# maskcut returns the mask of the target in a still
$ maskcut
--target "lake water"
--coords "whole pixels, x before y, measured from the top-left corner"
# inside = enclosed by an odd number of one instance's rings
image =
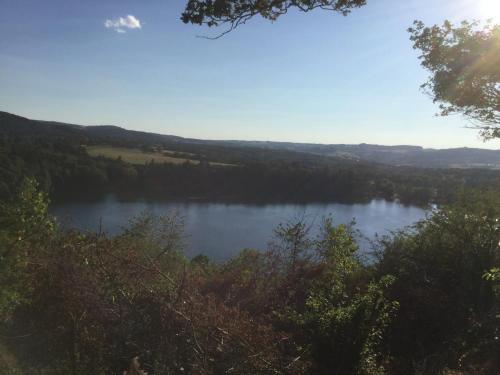
[[[303,217],[312,226],[311,235],[324,216],[332,215],[335,223],[349,223],[353,218],[357,221],[355,228],[366,238],[371,239],[408,226],[425,217],[425,210],[412,206],[408,206],[382,200],[374,200],[366,204],[281,204],[263,205],[179,202],[122,202],[110,197],[103,201],[92,203],[77,203],[51,206],[51,211],[63,225],[90,231],[97,231],[101,221],[103,230],[111,234],[119,233],[131,218],[145,211],[155,214],[165,214],[177,212],[185,219],[185,240],[187,247],[186,252],[188,256],[204,254],[217,261],[227,259],[245,248],[265,250],[272,237],[273,229],[279,224]],[[360,239],[360,247],[365,251],[369,250],[368,240]]]

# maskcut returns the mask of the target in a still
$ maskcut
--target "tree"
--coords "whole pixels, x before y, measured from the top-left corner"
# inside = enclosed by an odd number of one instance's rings
[[[29,289],[26,284],[27,264],[35,261],[28,256],[31,245],[45,243],[47,238],[51,236],[55,228],[55,222],[48,213],[48,200],[46,194],[38,190],[38,184],[34,179],[25,178],[20,185],[16,198],[10,201],[0,202],[0,286],[0,324],[10,318],[10,314],[24,298]]]
[[[448,20],[441,26],[426,27],[422,21],[415,21],[413,27],[409,28],[414,47],[423,53],[420,57],[423,66],[433,74],[421,87],[433,97],[434,102],[440,103],[440,115],[445,116],[456,113],[461,113],[471,120],[472,127],[479,129],[483,139],[500,138],[500,25],[494,25],[490,22],[481,27],[478,21],[464,21],[456,28]],[[366,5],[366,0],[188,0],[181,18],[184,23],[213,26],[228,25],[228,29],[214,38],[219,38],[257,15],[272,21],[285,14],[291,9],[296,9],[302,12],[308,12],[317,8],[333,11],[346,15],[353,9]]]
[[[295,262],[299,265],[287,272],[284,282],[289,295],[285,303],[274,306],[274,315],[281,327],[294,335],[300,347],[305,347],[312,359],[311,374],[338,374],[379,375],[386,374],[386,357],[382,347],[384,333],[397,312],[399,302],[389,300],[386,294],[395,277],[387,275],[377,280],[370,280],[358,256],[358,248],[351,225],[334,225],[332,217],[324,218],[320,228],[320,232],[315,240],[308,239],[302,221],[294,225],[280,226],[275,234],[282,239],[286,263]]]
[[[181,18],[184,23],[212,26],[228,25],[230,27],[224,32],[215,38],[217,38],[245,23],[255,16],[259,15],[266,19],[273,21],[282,15],[286,14],[290,9],[296,9],[302,12],[308,12],[318,8],[336,12],[346,15],[350,13],[351,9],[360,7],[366,5],[366,0],[188,0],[184,11]]]
[[[461,113],[471,120],[472,127],[480,129],[483,138],[487,139],[500,137],[500,25],[493,25],[490,21],[482,26],[476,21],[472,22],[464,21],[457,27],[447,21],[441,26],[426,27],[422,21],[415,21],[414,26],[408,29],[415,48],[421,51],[420,59],[422,66],[431,72],[431,76],[427,82],[422,85],[423,89],[429,93],[435,102],[440,103],[440,114],[446,116],[455,113]]]
[[[399,302],[399,310],[386,335],[389,350],[396,360],[391,373],[402,374],[416,373],[429,374],[444,374],[446,368],[461,374],[498,374],[500,366],[499,349],[500,324],[496,316],[499,312],[500,298],[495,274],[500,265],[500,246],[498,240],[500,233],[500,199],[497,193],[478,192],[474,193],[469,192],[460,196],[452,205],[443,206],[411,229],[382,240],[381,256],[375,267],[380,276],[391,274],[397,277],[390,287],[389,298]]]

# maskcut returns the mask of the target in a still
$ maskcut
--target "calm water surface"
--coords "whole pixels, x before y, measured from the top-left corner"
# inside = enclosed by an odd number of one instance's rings
[[[225,260],[245,248],[265,249],[272,238],[273,229],[279,224],[303,217],[314,228],[314,223],[319,224],[322,218],[329,215],[333,216],[335,223],[348,223],[354,218],[356,222],[356,227],[364,237],[372,239],[377,235],[383,235],[412,224],[425,217],[425,210],[412,206],[407,206],[382,200],[374,200],[366,204],[282,204],[262,205],[179,202],[122,202],[110,197],[105,200],[94,203],[80,203],[56,205],[51,207],[51,211],[64,225],[97,232],[101,219],[103,230],[111,234],[119,233],[132,217],[146,211],[156,214],[165,214],[177,212],[185,219],[185,238],[187,255],[205,254],[214,260]],[[368,241],[360,238],[360,247],[366,252],[369,248]]]

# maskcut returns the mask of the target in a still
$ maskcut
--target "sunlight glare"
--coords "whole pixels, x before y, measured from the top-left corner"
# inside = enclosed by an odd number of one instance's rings
[[[500,0],[479,0],[479,3],[480,11],[483,17],[487,19],[492,19],[495,21],[500,21]]]

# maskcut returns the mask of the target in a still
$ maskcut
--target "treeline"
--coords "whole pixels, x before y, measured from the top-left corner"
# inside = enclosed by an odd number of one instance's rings
[[[115,237],[62,230],[47,213],[47,199],[29,180],[24,182],[15,199],[3,204],[0,211],[0,367],[5,374],[138,374],[139,368],[153,374],[388,374],[498,374],[500,370],[500,283],[499,271],[500,261],[500,200],[494,195],[464,196],[452,206],[443,207],[410,230],[382,239],[376,247],[376,260],[368,265],[361,261],[351,227],[343,225],[336,226],[330,218],[325,218],[318,237],[311,237],[305,223],[294,222],[277,226],[274,238],[267,251],[244,250],[237,257],[216,265],[203,255],[190,260],[183,257],[181,239],[182,228],[174,218],[138,217],[122,234]]]
[[[266,202],[363,202],[376,198],[381,198],[414,204],[445,203],[453,201],[458,191],[469,188],[494,189],[500,185],[500,172],[489,170],[428,169],[396,167],[336,160],[314,163],[308,159],[302,160],[275,156],[267,161],[242,159],[230,154],[225,158],[233,162],[238,159],[238,166],[223,166],[211,165],[202,159],[200,164],[186,163],[180,165],[151,163],[144,165],[133,165],[120,160],[90,157],[80,144],[63,140],[27,139],[14,141],[4,136],[0,141],[0,198],[6,199],[13,196],[16,187],[25,176],[34,176],[53,201],[92,199],[98,199],[111,192],[123,199],[199,199],[215,201]]]

